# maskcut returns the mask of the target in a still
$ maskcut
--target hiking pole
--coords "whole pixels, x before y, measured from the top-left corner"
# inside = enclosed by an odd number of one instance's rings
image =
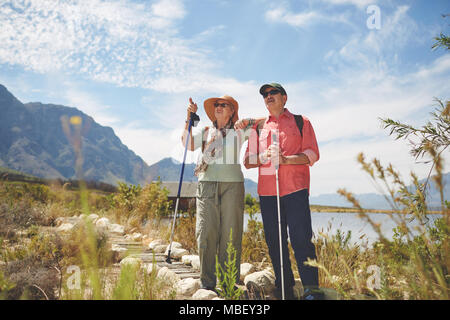
[[[173,220],[169,246],[167,259],[166,260],[167,263],[171,264],[171,249],[173,238],[175,225],[177,214],[180,197],[183,176],[184,172],[187,149],[190,138],[190,133],[191,129],[193,126],[195,127],[200,119],[196,113],[191,112],[189,121],[187,137],[186,140],[184,153],[180,177],[178,189]]]
[[[275,162],[275,169],[276,183],[277,199],[278,221],[279,238],[280,254],[281,282],[282,300],[285,300],[284,281],[283,257],[282,243],[281,224],[281,216],[280,203],[279,180],[278,172],[279,168],[279,156],[277,153],[277,159]],[[274,145],[278,145],[279,146],[277,134],[273,131],[272,134],[272,141]]]

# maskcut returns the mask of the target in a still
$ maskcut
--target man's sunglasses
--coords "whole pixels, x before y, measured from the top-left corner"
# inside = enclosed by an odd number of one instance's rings
[[[275,89],[271,90],[267,92],[263,92],[262,95],[265,99],[270,93],[271,96],[272,94],[272,96],[277,94],[281,92],[280,91]]]
[[[214,107],[216,108],[220,106],[220,107],[225,108],[229,106],[231,106],[227,103],[216,103],[218,102],[214,103]]]

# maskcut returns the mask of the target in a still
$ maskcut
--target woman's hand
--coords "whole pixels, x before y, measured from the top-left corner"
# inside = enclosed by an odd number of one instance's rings
[[[187,110],[187,121],[191,120],[190,119],[190,114],[192,113],[196,113],[198,109],[197,104],[193,102],[192,98],[190,96],[189,100],[189,104]]]

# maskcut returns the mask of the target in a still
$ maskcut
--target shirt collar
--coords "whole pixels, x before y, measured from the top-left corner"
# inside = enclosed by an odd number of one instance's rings
[[[284,117],[288,118],[288,119],[293,117],[293,114],[291,113],[290,112],[287,108],[284,108],[284,111],[280,114],[279,119],[283,118]],[[271,115],[269,115],[268,120],[267,118],[266,123],[270,121],[276,121],[276,118]]]

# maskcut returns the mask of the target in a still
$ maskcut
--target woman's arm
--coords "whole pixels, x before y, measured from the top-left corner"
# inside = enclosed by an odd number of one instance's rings
[[[187,119],[185,123],[185,128],[183,132],[182,139],[183,146],[184,144],[185,146],[188,132],[188,130],[190,118],[191,113],[196,113],[198,108],[196,103],[193,102],[192,98],[189,98],[189,104],[187,110]],[[190,137],[188,145],[188,150],[193,151],[195,150],[194,145],[194,140],[192,132],[192,125],[190,131]]]

